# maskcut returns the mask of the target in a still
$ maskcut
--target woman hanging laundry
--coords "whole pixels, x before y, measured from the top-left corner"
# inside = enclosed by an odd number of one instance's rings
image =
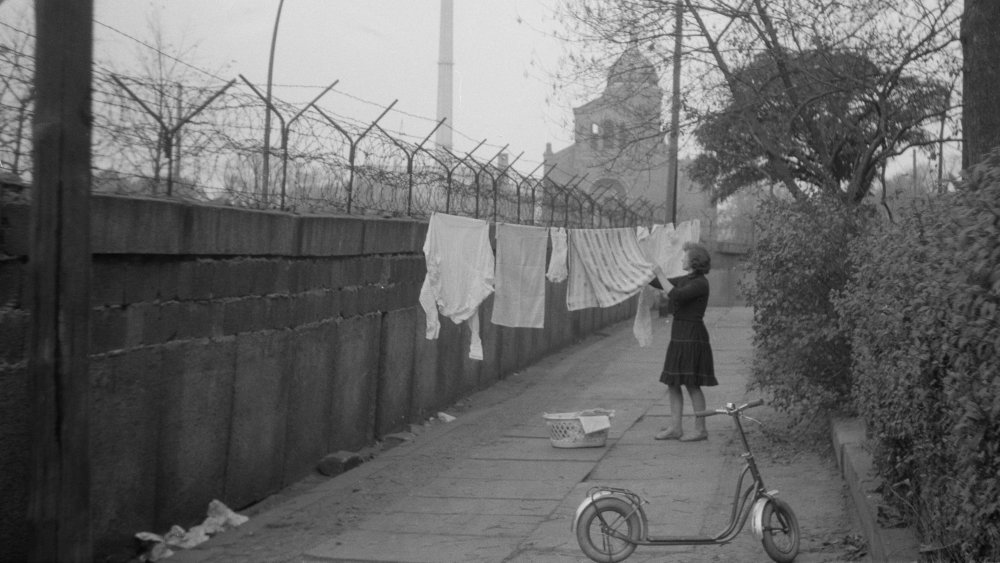
[[[706,440],[708,436],[704,418],[695,418],[694,434],[685,436],[682,427],[683,393],[682,386],[686,388],[694,410],[703,411],[706,407],[705,397],[701,387],[718,385],[714,372],[713,356],[708,333],[703,320],[708,303],[710,289],[706,274],[710,271],[711,259],[709,252],[698,243],[686,243],[683,268],[690,274],[667,279],[672,286],[667,295],[670,300],[673,313],[672,330],[660,381],[668,386],[671,415],[671,424],[654,436],[658,440],[678,440],[686,442]],[[650,284],[659,289],[665,289],[659,279],[654,279]]]

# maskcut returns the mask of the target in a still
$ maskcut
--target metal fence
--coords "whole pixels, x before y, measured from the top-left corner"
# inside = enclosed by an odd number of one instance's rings
[[[528,174],[515,169],[524,153],[510,159],[508,147],[497,148],[483,140],[472,150],[460,153],[428,145],[431,137],[443,123],[430,120],[425,137],[418,139],[387,131],[381,123],[397,102],[384,106],[377,117],[364,121],[339,115],[324,107],[323,100],[338,83],[327,85],[311,102],[298,105],[267,97],[259,86],[240,75],[228,82],[198,83],[116,73],[98,64],[93,69],[93,190],[101,192],[195,200],[256,209],[274,209],[300,213],[332,213],[422,217],[441,212],[512,223],[582,227],[630,226],[663,221],[666,206],[594,191],[582,176],[556,183],[540,163]],[[0,159],[9,161],[7,167],[25,178],[30,177],[33,57],[27,48],[19,50],[6,43],[0,51],[0,73],[12,78],[0,92]],[[269,111],[274,138],[265,143]]]

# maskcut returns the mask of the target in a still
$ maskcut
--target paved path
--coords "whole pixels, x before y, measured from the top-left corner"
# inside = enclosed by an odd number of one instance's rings
[[[710,440],[698,443],[662,442],[651,439],[670,415],[664,388],[657,380],[670,330],[664,320],[654,318],[654,344],[640,349],[631,333],[631,323],[622,323],[562,351],[472,397],[449,411],[457,420],[424,425],[417,437],[334,479],[312,478],[249,513],[249,523],[169,560],[177,562],[262,561],[399,562],[586,562],[569,528],[575,509],[590,487],[601,482],[631,488],[647,499],[652,535],[711,535],[723,528],[739,466],[729,418],[707,418]],[[828,487],[826,498],[840,499],[841,485],[835,466],[807,468],[810,490],[795,491],[782,486],[803,487],[802,466],[765,467],[765,480],[792,504],[801,519],[804,537],[800,562],[837,561],[828,548],[829,528],[844,532],[844,506],[816,506],[817,487]],[[712,308],[707,315],[720,386],[705,389],[709,408],[743,400],[751,352],[750,311],[742,308]],[[606,447],[566,449],[552,447],[542,414],[596,407],[616,410]],[[639,548],[629,561],[769,561],[761,546],[747,529],[729,546]]]

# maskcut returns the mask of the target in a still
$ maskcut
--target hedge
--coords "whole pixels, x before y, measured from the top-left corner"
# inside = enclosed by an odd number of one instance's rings
[[[886,485],[886,497],[907,510],[917,525],[923,544],[934,547],[942,559],[957,561],[1000,560],[1000,355],[1000,315],[1000,151],[970,171],[958,192],[916,203],[893,222],[874,224],[850,245],[848,268],[853,275],[832,300],[840,319],[840,331],[849,337],[852,356],[850,371],[853,399],[874,440],[876,462]]]

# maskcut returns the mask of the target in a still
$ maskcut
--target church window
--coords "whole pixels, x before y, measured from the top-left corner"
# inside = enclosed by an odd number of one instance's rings
[[[615,124],[610,120],[605,120],[601,128],[603,144],[603,149],[615,149],[615,130],[616,132]]]

